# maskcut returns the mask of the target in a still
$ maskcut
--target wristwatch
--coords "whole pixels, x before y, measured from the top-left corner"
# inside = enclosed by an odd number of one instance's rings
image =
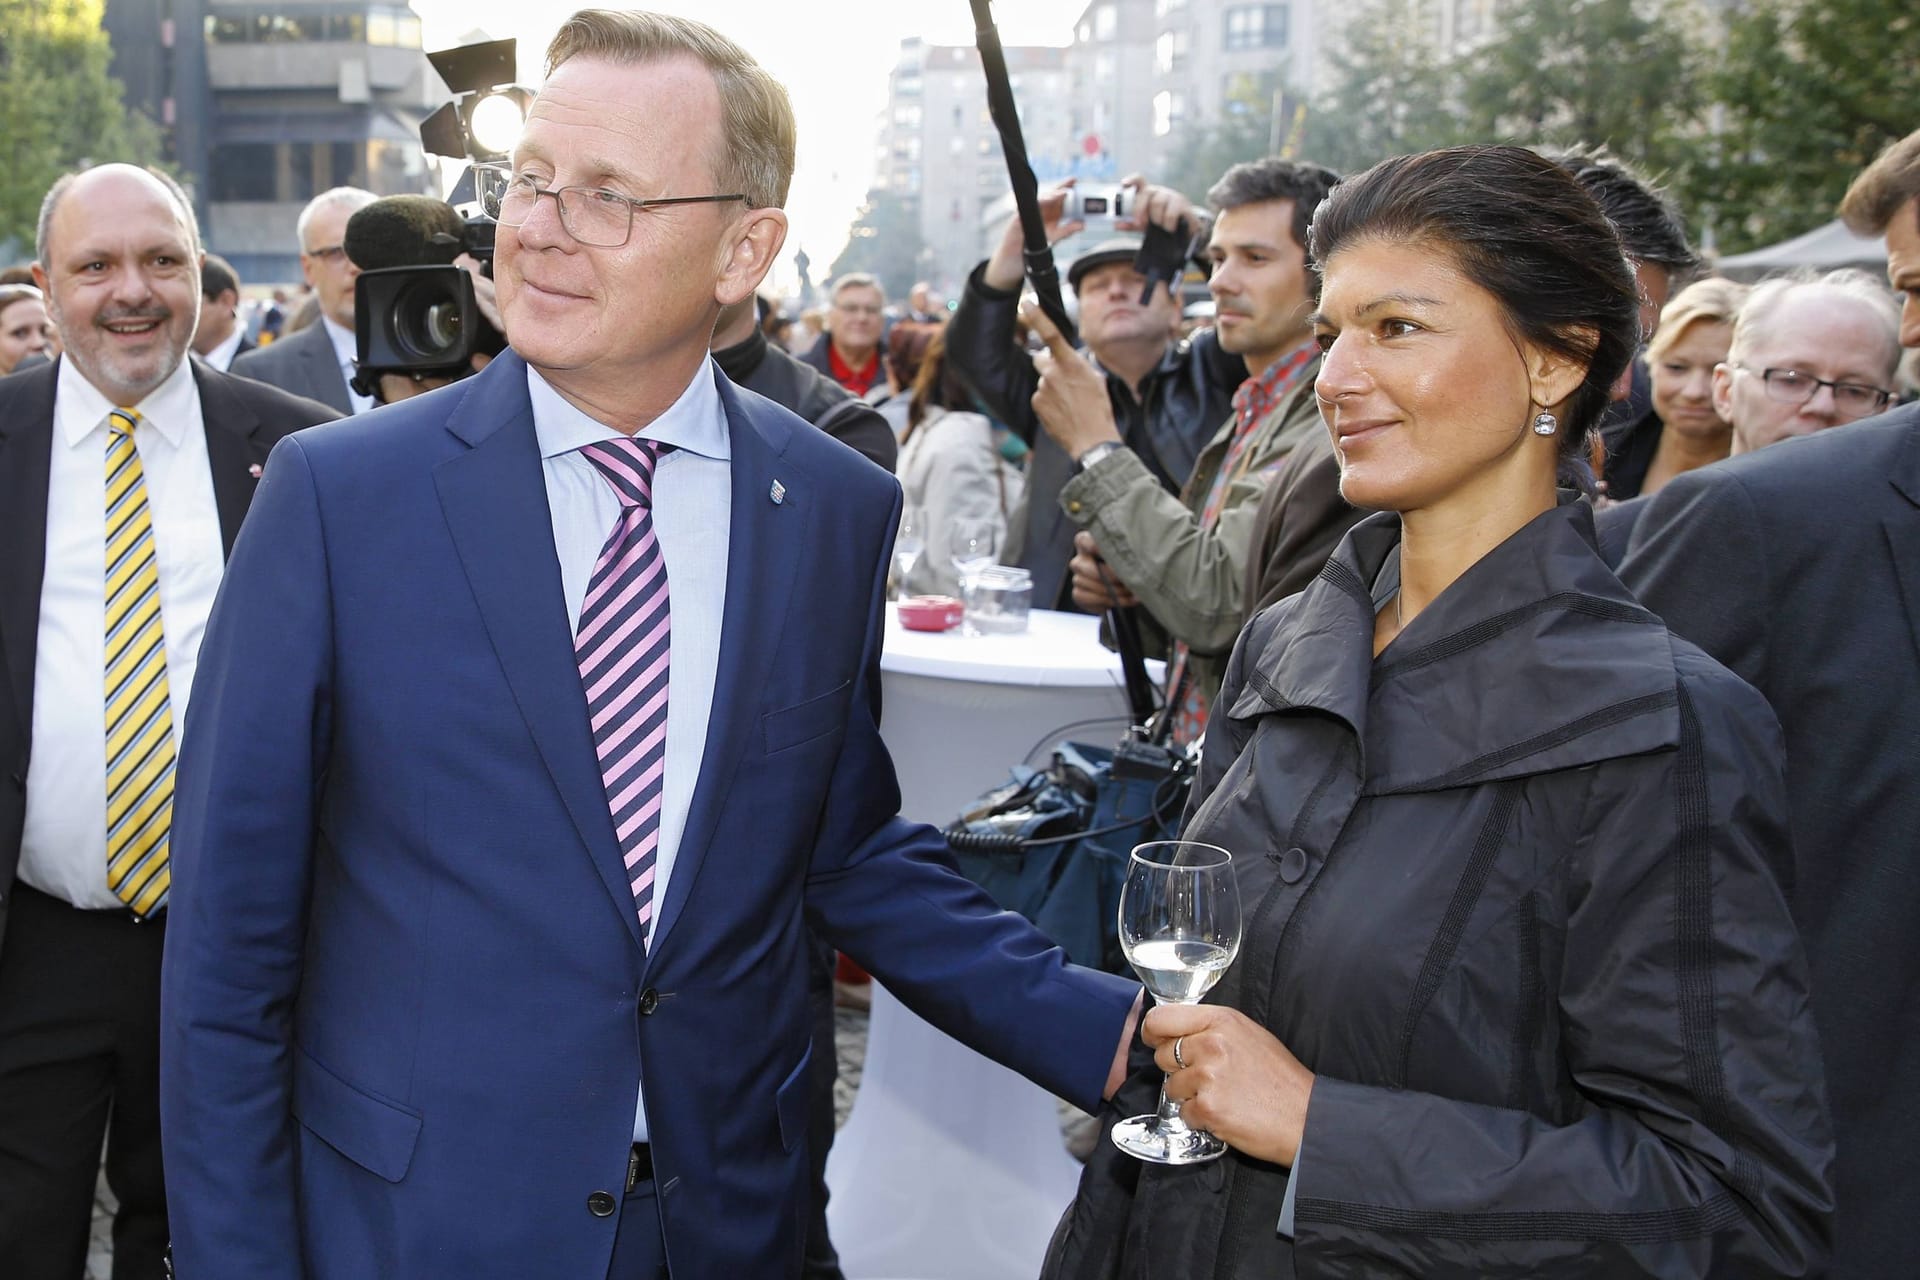
[[[1084,451],[1075,459],[1077,470],[1086,471],[1110,455],[1126,447],[1122,441],[1114,440],[1106,440],[1095,444]]]

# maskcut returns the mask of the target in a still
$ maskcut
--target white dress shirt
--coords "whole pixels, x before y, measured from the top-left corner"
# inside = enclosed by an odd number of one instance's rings
[[[730,545],[731,471],[728,426],[715,382],[716,370],[708,358],[676,402],[638,435],[676,448],[657,463],[652,506],[654,528],[667,569],[671,618],[667,736],[653,899],[655,923],[668,889],[703,757],[717,672]],[[593,569],[623,510],[617,494],[595,466],[578,452],[585,445],[622,436],[567,402],[529,366],[527,378],[570,628],[576,629]],[[643,1097],[636,1105],[634,1141],[648,1140]]]
[[[331,341],[343,381],[347,384],[347,394],[353,415],[363,413],[375,407],[377,402],[370,396],[362,396],[352,388],[352,380],[356,373],[356,339],[354,331],[339,324],[323,314],[320,319]]]
[[[237,323],[229,336],[201,357],[208,365],[222,372],[228,372],[245,335],[244,328]]]
[[[107,414],[115,406],[82,375],[71,360],[62,360],[58,369],[49,482],[46,562],[37,635],[30,762],[19,878],[35,888],[89,910],[123,906],[106,882],[105,565],[105,461],[108,439]],[[224,552],[197,389],[188,360],[183,358],[171,376],[141,403],[133,441],[141,460],[153,532],[175,746],[177,750],[203,634],[224,567]]]

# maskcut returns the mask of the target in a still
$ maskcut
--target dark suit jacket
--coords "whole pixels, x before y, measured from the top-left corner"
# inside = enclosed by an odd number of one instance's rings
[[[3,930],[20,852],[30,754],[34,676],[46,549],[46,525],[57,364],[48,364],[0,380],[0,547],[0,665],[5,677],[0,686],[0,935]],[[191,356],[201,404],[223,547],[230,551],[258,481],[251,469],[264,463],[272,446],[290,431],[335,417],[325,406],[219,372]]]
[[[1618,571],[1630,547],[1636,530],[1651,504],[1652,496],[1646,496],[1613,502],[1595,512],[1596,549],[1610,568]]]
[[[295,334],[236,357],[230,370],[233,374],[263,382],[300,396],[319,401],[333,408],[337,414],[346,415],[352,412],[346,380],[341,373],[332,342],[323,322],[317,320]]]
[[[282,442],[233,556],[206,637],[180,766],[162,1013],[162,1098],[172,1231],[182,1276],[338,1280],[605,1275],[619,1219],[589,1212],[601,1192],[620,1197],[642,1072],[663,1230],[676,1280],[779,1280],[800,1275],[806,1201],[810,1043],[804,952],[810,922],[931,1021],[1086,1106],[1097,1103],[1135,988],[1082,969],[953,870],[939,833],[898,819],[898,787],[876,724],[885,580],[902,498],[893,478],[785,410],[719,379],[731,444],[730,540],[718,668],[704,757],[674,868],[645,948],[605,796],[568,621],[523,361],[509,350],[472,379]]]
[[[1886,1277],[1913,1274],[1913,1217],[1920,1200],[1920,807],[1920,407],[1909,407],[1680,475],[1651,499],[1619,573],[1623,581],[1676,632],[1700,645],[1767,696],[1785,729],[1795,869],[1792,903],[1810,953],[1813,1009],[1823,1044],[1837,1141],[1836,1277]]]

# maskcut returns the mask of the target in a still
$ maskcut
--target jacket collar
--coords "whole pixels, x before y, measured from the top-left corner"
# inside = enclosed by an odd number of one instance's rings
[[[1240,719],[1286,710],[1318,710],[1342,719],[1360,739],[1364,789],[1370,793],[1429,790],[1555,770],[1672,746],[1678,742],[1677,684],[1671,638],[1662,622],[1635,601],[1595,552],[1591,508],[1568,496],[1483,557],[1423,611],[1377,659],[1371,657],[1374,611],[1371,586],[1384,570],[1396,574],[1401,522],[1392,512],[1373,516],[1351,531],[1325,569],[1281,619],[1250,667],[1248,682],[1228,714]]]

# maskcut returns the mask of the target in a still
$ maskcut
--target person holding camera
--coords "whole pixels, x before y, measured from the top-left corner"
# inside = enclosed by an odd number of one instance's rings
[[[1169,495],[1179,491],[1248,372],[1244,359],[1222,346],[1214,330],[1203,330],[1191,340],[1175,341],[1180,306],[1165,284],[1142,275],[1134,266],[1141,242],[1131,235],[1105,241],[1073,261],[1066,275],[1079,303],[1079,330],[1086,357],[1103,378],[1117,434]],[[1032,573],[1035,606],[1068,608],[1074,525],[1057,501],[1079,462],[1043,430],[1031,401],[1040,379],[1031,356],[1016,338],[1019,295],[1024,277],[1023,232],[1015,219],[992,255],[971,273],[947,334],[947,354],[954,370],[987,411],[1030,445],[1026,523],[1019,562]],[[1051,243],[1086,229],[1071,179],[1038,202]],[[1130,209],[1112,224],[1121,232],[1140,232],[1147,220]],[[1147,192],[1144,178],[1129,177],[1122,191]]]
[[[357,210],[346,223],[342,242],[356,275],[353,390],[383,405],[405,400],[474,375],[507,347],[493,279],[475,252],[490,256],[491,239],[479,239],[454,207],[428,196],[408,194],[381,198]]]
[[[1244,619],[1244,579],[1259,501],[1274,472],[1292,451],[1325,434],[1312,387],[1321,362],[1306,320],[1316,292],[1304,250],[1309,220],[1338,177],[1318,164],[1271,159],[1233,166],[1208,193],[1213,218],[1207,248],[1217,314],[1216,341],[1223,351],[1243,356],[1254,373],[1234,393],[1231,413],[1206,446],[1179,497],[1167,493],[1138,455],[1123,442],[1097,372],[1082,361],[1036,307],[1025,316],[1048,343],[1032,405],[1049,438],[1078,463],[1078,472],[1060,489],[1059,506],[1080,529],[1070,569],[1074,604],[1091,612],[1138,604],[1171,642],[1169,688],[1176,692],[1175,742],[1192,742],[1201,733],[1224,659]],[[1206,221],[1179,192],[1148,186],[1139,193],[1144,215],[1167,227]],[[1323,559],[1358,514],[1339,503],[1324,542]]]

